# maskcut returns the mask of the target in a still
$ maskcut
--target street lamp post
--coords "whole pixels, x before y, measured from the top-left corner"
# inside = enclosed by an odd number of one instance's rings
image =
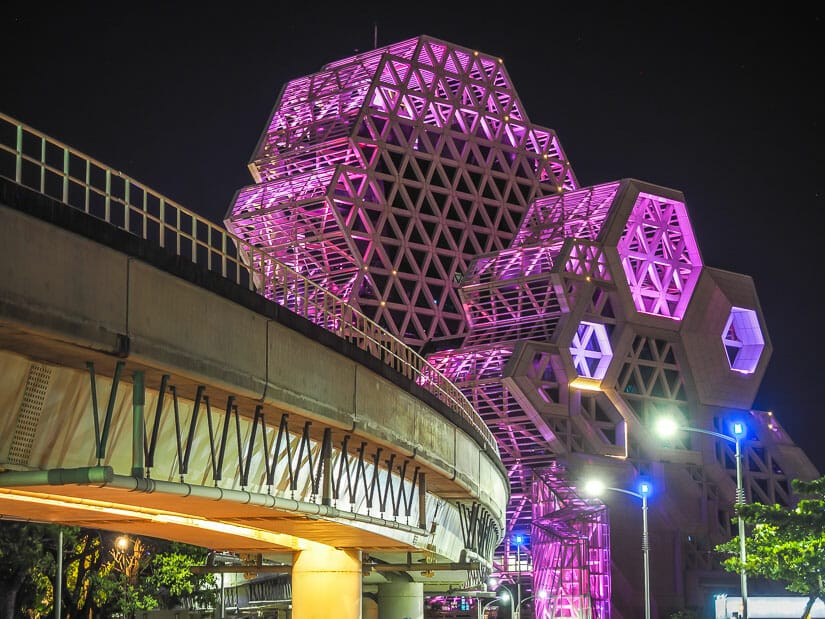
[[[478,598],[478,602],[477,607],[478,608],[477,619],[484,619],[486,611],[491,605],[503,602],[507,602],[510,598],[508,594],[504,593],[502,596],[498,596],[491,600],[485,604],[481,605],[481,599],[483,598]]]
[[[517,556],[516,598],[513,606],[514,610],[513,615],[513,619],[520,619],[521,593],[521,565],[520,550],[523,539],[522,535],[517,535],[513,538],[516,544]]]
[[[605,490],[610,490],[626,494],[641,499],[642,503],[643,525],[642,542],[643,562],[644,584],[644,593],[645,619],[651,619],[651,614],[649,556],[648,511],[648,503],[647,498],[652,490],[651,484],[647,482],[640,483],[638,492],[612,487],[608,487],[598,480],[590,480],[585,485],[585,492],[592,496],[598,496]]]
[[[528,596],[519,602],[517,609],[520,617],[520,607],[527,602],[532,599],[537,598],[542,599],[546,599],[548,594],[545,590],[541,590],[536,594]]]
[[[128,560],[125,555],[129,545],[129,538],[125,536],[119,536],[115,542],[116,550],[115,550],[121,572],[122,582],[122,592],[124,615],[126,615],[126,602],[128,595]]]
[[[743,484],[742,463],[743,457],[741,445],[742,439],[747,435],[747,429],[744,423],[740,421],[733,422],[732,427],[733,436],[705,429],[681,426],[676,421],[669,417],[662,417],[657,421],[656,430],[661,437],[669,437],[679,430],[704,434],[735,444],[736,480],[736,508],[738,519],[738,529],[740,557],[740,582],[742,602],[742,619],[748,619],[748,586],[747,581],[746,560],[745,525],[741,509],[745,502],[745,494]]]

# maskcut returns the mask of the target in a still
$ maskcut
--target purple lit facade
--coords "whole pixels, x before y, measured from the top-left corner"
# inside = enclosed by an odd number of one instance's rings
[[[500,58],[424,36],[330,63],[317,73],[294,80],[283,88],[249,166],[256,183],[240,190],[225,218],[227,229],[343,298],[422,353],[462,389],[496,437],[512,486],[507,535],[495,558],[496,572],[507,580],[526,575],[525,591],[548,590],[547,600],[535,599],[535,617],[583,617],[639,616],[640,564],[638,513],[593,504],[577,495],[577,480],[592,469],[607,473],[615,487],[645,474],[666,488],[652,504],[652,543],[668,545],[654,569],[654,605],[660,611],[706,604],[706,579],[728,582],[707,550],[729,537],[735,468],[728,443],[709,440],[663,445],[652,433],[651,419],[667,410],[691,426],[717,430],[731,412],[751,415],[746,494],[752,500],[791,502],[788,479],[814,476],[812,465],[780,429],[774,417],[750,409],[772,351],[752,279],[703,265],[682,193],[631,178],[580,188],[555,132],[530,123]],[[531,532],[526,566],[513,567],[511,536],[516,532]]]

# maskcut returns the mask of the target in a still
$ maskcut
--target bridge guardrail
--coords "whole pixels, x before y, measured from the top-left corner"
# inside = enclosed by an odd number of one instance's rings
[[[481,434],[494,454],[499,454],[497,444],[491,432],[461,390],[418,353],[349,304],[277,260],[262,250],[249,244],[225,229],[122,173],[0,112],[0,176],[39,192],[167,249],[264,296],[353,343],[425,388],[456,412]]]

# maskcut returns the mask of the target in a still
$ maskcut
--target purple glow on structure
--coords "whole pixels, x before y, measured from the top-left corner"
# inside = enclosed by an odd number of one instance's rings
[[[612,280],[603,248],[596,243],[574,239],[568,240],[569,248],[564,259],[564,270],[569,273],[587,278],[608,282]]]
[[[250,168],[260,184],[242,189],[224,221],[232,232],[324,286],[412,345],[464,334],[466,321],[455,282],[474,256],[504,249],[516,235],[522,216],[535,198],[579,188],[554,131],[530,124],[500,59],[423,36],[328,64],[318,73],[291,81],[280,96]]]
[[[559,292],[554,285],[551,275],[560,244],[547,244],[500,251],[494,255],[480,256],[471,262],[460,289],[460,294],[466,314],[470,332],[465,341],[465,347],[504,341],[550,339],[561,314],[561,306],[566,304],[559,296]]]
[[[532,493],[533,519],[531,538],[534,568],[533,579],[533,591],[546,590],[548,598],[535,600],[536,617],[591,617],[601,619],[611,619],[610,535],[608,513],[603,504],[591,504],[582,499],[564,478],[563,471],[551,469],[542,472],[534,478]]]
[[[580,189],[554,131],[531,124],[499,58],[423,36],[329,63],[320,72],[291,81],[279,97],[250,167],[257,184],[240,189],[224,221],[228,229],[263,253],[240,253],[262,273],[276,278],[284,264],[345,301],[420,353],[467,397],[497,441],[510,485],[505,537],[531,529],[532,592],[548,591],[547,599],[535,598],[536,617],[611,617],[610,536],[606,509],[581,500],[559,466],[547,470],[548,464],[574,454],[616,456],[633,465],[648,458],[647,447],[627,430],[642,427],[653,405],[689,406],[685,383],[692,370],[675,359],[681,333],[661,340],[635,331],[651,321],[645,314],[681,321],[703,267],[684,202],[656,194],[667,191],[629,179]],[[733,307],[721,336],[733,372],[754,373],[765,346],[756,311]],[[290,308],[306,303],[306,293],[262,287],[260,293]],[[622,364],[614,381],[603,381],[614,354],[609,337],[615,327]],[[506,547],[492,557],[493,563],[508,563]],[[426,374],[416,379],[423,383],[436,379]],[[578,378],[571,382],[570,358]]]
[[[701,270],[701,259],[684,204],[678,201],[640,192],[626,225],[624,233],[618,244],[618,251],[636,309],[640,312],[681,320],[694,289]]]
[[[730,366],[731,370],[749,375],[755,371],[764,348],[764,340],[756,313],[752,310],[732,306],[731,311],[722,334],[722,340]]]
[[[602,379],[605,374],[613,356],[608,335],[604,324],[582,321],[579,325],[572,341],[570,352],[573,358],[573,363],[578,375],[587,378]]]
[[[445,351],[430,355],[427,359],[429,363],[450,380],[457,383],[486,380],[500,377],[507,362],[512,354],[512,348],[503,347],[499,348],[487,348],[476,350]]]
[[[619,181],[537,199],[530,208],[526,215],[513,245],[524,245],[573,238],[595,241],[597,238],[620,186]]]

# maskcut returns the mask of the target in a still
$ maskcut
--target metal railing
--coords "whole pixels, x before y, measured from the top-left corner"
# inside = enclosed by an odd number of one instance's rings
[[[0,176],[39,192],[124,230],[150,241],[234,282],[257,292],[358,346],[427,390],[457,413],[481,434],[493,453],[498,454],[497,444],[491,432],[460,389],[415,351],[355,308],[258,248],[249,244],[213,222],[200,216],[120,172],[0,112]]]

